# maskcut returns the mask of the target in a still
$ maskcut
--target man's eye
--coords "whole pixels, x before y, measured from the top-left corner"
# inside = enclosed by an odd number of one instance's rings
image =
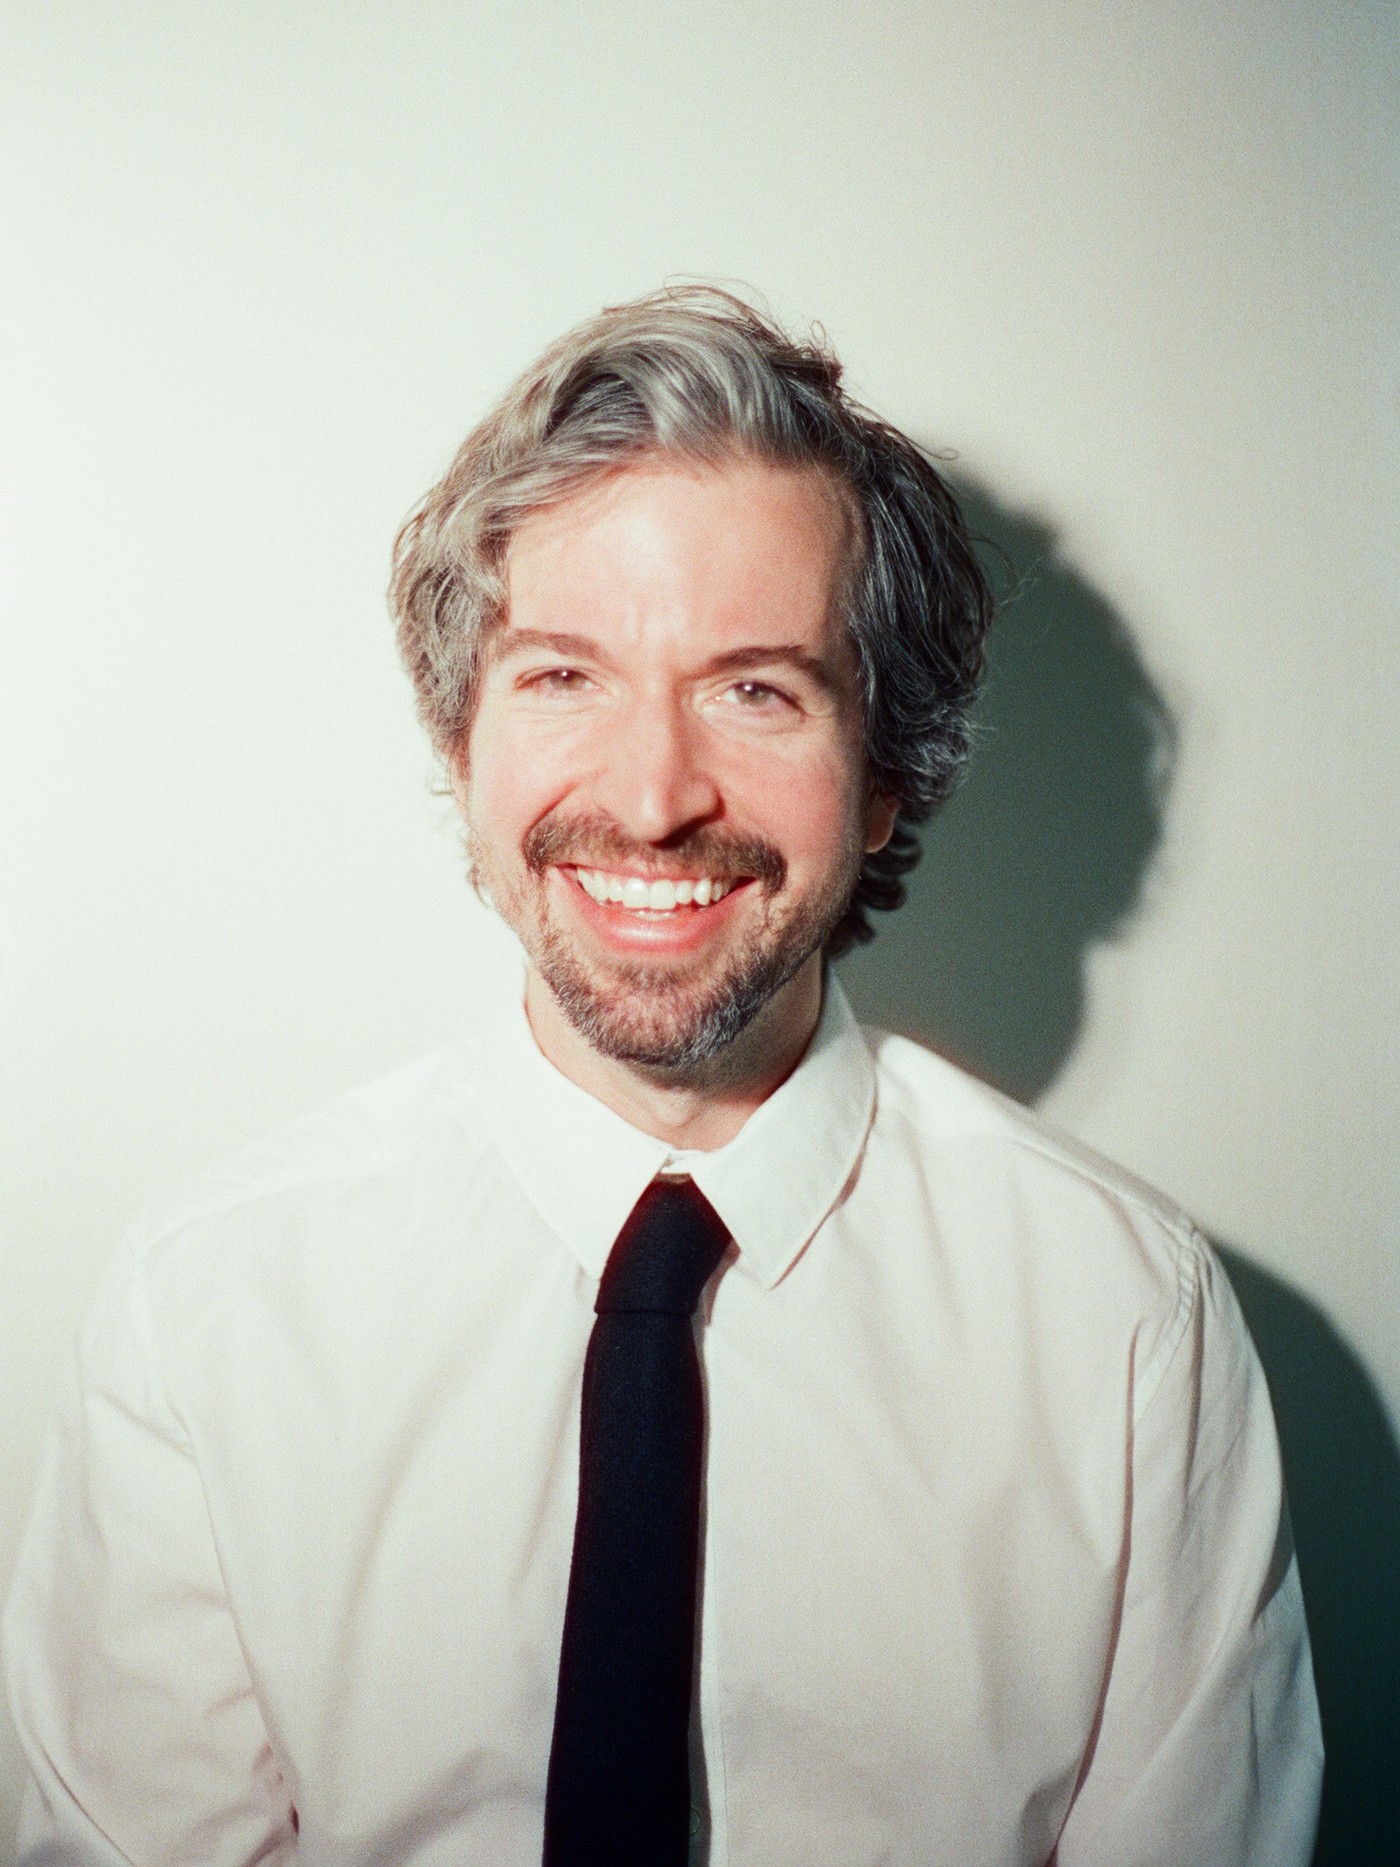
[[[587,676],[575,668],[562,667],[535,671],[526,676],[522,684],[530,690],[545,694],[574,694],[583,692],[590,684]]]
[[[746,680],[735,683],[726,690],[726,697],[733,705],[750,710],[757,710],[787,706],[792,704],[788,695],[766,683],[754,680]]]

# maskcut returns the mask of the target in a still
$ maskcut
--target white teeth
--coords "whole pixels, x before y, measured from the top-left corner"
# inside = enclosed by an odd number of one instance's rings
[[[629,909],[668,912],[679,906],[695,905],[703,908],[721,899],[734,885],[732,881],[708,877],[679,879],[665,878],[650,880],[641,877],[620,875],[579,867],[574,870],[581,887],[600,904],[617,903]]]

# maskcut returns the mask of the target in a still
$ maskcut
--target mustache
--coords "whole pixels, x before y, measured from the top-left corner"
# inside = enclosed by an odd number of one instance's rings
[[[529,869],[538,876],[549,866],[564,864],[601,869],[619,869],[652,879],[697,874],[728,880],[750,878],[759,881],[767,894],[776,893],[786,880],[787,864],[779,850],[764,839],[727,832],[709,824],[696,827],[661,846],[633,839],[611,818],[597,814],[567,819],[550,814],[531,827],[521,842],[522,854]]]

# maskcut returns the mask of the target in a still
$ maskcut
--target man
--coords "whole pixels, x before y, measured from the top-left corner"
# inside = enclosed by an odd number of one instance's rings
[[[475,878],[524,945],[525,1002],[500,1007],[481,1034],[297,1124],[139,1228],[87,1331],[44,1468],[7,1619],[12,1699],[31,1768],[21,1858],[41,1862],[679,1863],[737,1867],[1289,1866],[1309,1857],[1321,1760],[1306,1638],[1264,1382],[1220,1269],[1177,1209],[926,1052],[856,1026],[824,963],[898,900],[916,825],[945,794],[962,760],[989,605],[953,497],[918,449],[845,398],[835,362],[721,293],[689,289],[609,311],[550,350],[471,437],[399,538],[392,596],[420,708],[462,808]]]

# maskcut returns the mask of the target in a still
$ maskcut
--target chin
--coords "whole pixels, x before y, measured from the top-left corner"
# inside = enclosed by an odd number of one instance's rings
[[[541,976],[572,1026],[600,1055],[676,1080],[711,1081],[741,1035],[822,944],[806,933],[768,949],[745,954],[718,978],[682,980],[645,965],[614,969],[606,982],[597,977],[561,942],[547,939],[534,957]]]

